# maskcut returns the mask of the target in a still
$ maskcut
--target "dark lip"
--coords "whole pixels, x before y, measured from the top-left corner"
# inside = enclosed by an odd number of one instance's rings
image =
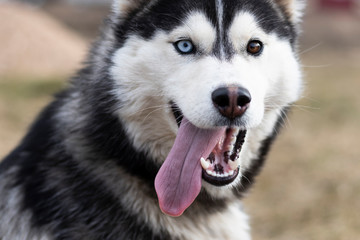
[[[183,116],[182,112],[178,106],[172,101],[171,100],[170,104],[173,114],[175,118],[176,124],[177,122],[178,127],[180,127],[181,122],[183,118]]]
[[[227,185],[233,182],[237,177],[239,173],[239,168],[237,168],[232,176],[224,177],[215,177],[208,174],[206,172],[203,168],[202,171],[202,178],[207,182],[215,186],[217,186],[219,187]]]

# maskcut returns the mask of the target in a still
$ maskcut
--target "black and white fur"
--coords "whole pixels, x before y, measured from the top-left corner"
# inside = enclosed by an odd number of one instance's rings
[[[299,0],[212,0],[208,1],[178,0],[114,0],[113,11],[108,20],[102,36],[93,48],[85,66],[72,80],[68,88],[57,95],[55,100],[42,112],[18,147],[3,160],[0,166],[0,240],[117,239],[217,239],[250,240],[247,216],[243,213],[240,199],[251,184],[259,171],[288,107],[301,96],[301,75],[296,53],[296,42],[303,3]],[[216,111],[209,96],[214,89],[228,84],[235,84],[248,89],[252,96],[251,105],[237,125],[248,130],[241,154],[241,171],[236,180],[228,186],[218,187],[204,182],[201,193],[181,217],[175,218],[163,214],[159,209],[154,186],[154,177],[172,147],[178,128],[169,103],[174,101],[185,116],[197,127],[210,128],[226,124]],[[202,50],[195,55],[182,56],[174,50],[173,43],[184,37],[189,38]],[[264,41],[264,52],[259,57],[249,56],[243,48],[252,37]]]

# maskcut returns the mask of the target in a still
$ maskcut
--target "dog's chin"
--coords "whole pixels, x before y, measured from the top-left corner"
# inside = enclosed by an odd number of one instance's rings
[[[224,135],[220,137],[216,145],[209,155],[205,159],[205,157],[200,160],[202,168],[202,178],[204,183],[203,186],[211,195],[222,195],[225,189],[229,189],[229,187],[236,184],[240,174],[240,153],[244,144],[247,131],[243,127],[231,126],[220,126],[226,128]],[[181,109],[175,104],[171,103],[172,111],[178,126],[180,127],[183,117]],[[218,125],[213,128],[219,127]]]
[[[220,186],[216,186],[204,180],[202,180],[202,189],[210,196],[215,199],[225,199],[229,197],[230,197],[234,196],[231,194],[234,188],[239,185],[241,177],[241,173],[239,173],[235,180],[231,183],[227,185],[219,187]]]

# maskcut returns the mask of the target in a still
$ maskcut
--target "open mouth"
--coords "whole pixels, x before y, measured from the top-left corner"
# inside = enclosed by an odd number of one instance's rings
[[[235,180],[239,173],[239,164],[240,166],[239,156],[242,146],[245,140],[246,130],[241,130],[237,126],[232,128],[227,128],[224,135],[221,137],[215,147],[207,158],[201,158],[200,160],[202,168],[202,178],[209,183],[216,186],[223,186],[231,183]],[[183,116],[181,111],[175,103],[171,103],[171,108],[174,116],[179,127],[180,127]]]
[[[212,151],[207,159],[201,158],[201,165],[203,169],[202,174],[202,178],[206,181],[216,186],[223,186],[229,184],[234,181],[239,173],[239,167],[240,163],[239,159],[239,155],[246,136],[246,131],[242,131],[238,128],[229,128],[225,130],[225,134],[220,140]]]
[[[181,111],[173,103],[172,107],[174,115],[179,127],[174,143],[167,157],[160,168],[155,179],[155,187],[159,202],[160,207],[163,212],[171,216],[180,216],[192,203],[201,191],[202,181],[203,180],[215,186],[224,186],[233,182],[239,174],[239,155],[245,138],[246,132],[236,127],[226,127],[226,126],[209,129],[200,128],[191,123],[187,118],[183,116]]]

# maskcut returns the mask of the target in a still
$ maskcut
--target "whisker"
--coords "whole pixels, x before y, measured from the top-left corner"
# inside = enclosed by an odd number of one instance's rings
[[[298,109],[305,110],[320,110],[320,108],[318,107],[313,107],[305,105],[292,104],[291,106],[292,106]]]
[[[301,67],[306,68],[325,68],[333,66],[333,64],[325,64],[323,65],[301,65]]]
[[[157,111],[162,110],[162,108],[158,108],[154,110],[149,112],[145,117],[143,120],[144,123],[150,115]]]
[[[299,53],[299,55],[302,55],[311,51],[315,49],[323,44],[323,42],[320,42],[311,47],[307,49],[306,49]]]

